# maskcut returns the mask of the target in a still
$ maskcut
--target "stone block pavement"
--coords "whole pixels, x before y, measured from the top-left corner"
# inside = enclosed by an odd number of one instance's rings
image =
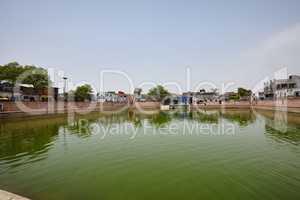
[[[0,191],[0,200],[31,200],[29,199],[24,197],[8,192],[1,190]]]

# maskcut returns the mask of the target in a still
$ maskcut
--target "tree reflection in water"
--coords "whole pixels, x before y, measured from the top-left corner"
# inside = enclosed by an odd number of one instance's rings
[[[273,139],[278,142],[288,142],[293,144],[298,145],[300,144],[300,115],[295,113],[289,113],[277,111],[277,112],[272,111],[260,110],[256,113],[264,118],[265,126],[265,134]]]
[[[169,124],[172,120],[172,118],[170,114],[165,112],[160,112],[157,114],[152,115],[149,119],[148,118],[149,123],[155,127],[160,128],[158,127],[163,127]]]
[[[53,144],[57,137],[59,132],[59,128],[66,123],[65,118],[54,118],[50,120],[41,118],[43,119],[37,119],[26,121],[14,120],[0,123],[0,140],[4,141],[6,142],[0,142],[0,160],[4,159],[8,162],[12,159],[14,160],[14,164],[9,165],[10,169],[27,163],[36,162],[47,158],[47,152],[52,148]]]
[[[240,109],[238,110],[226,110],[220,111],[220,113],[221,117],[227,120],[238,124],[239,126],[244,127],[245,127],[255,122],[256,118],[256,116],[252,110],[244,109]]]
[[[192,112],[192,119],[194,120],[202,123],[217,124],[219,123],[219,120],[220,116],[218,112],[212,112],[204,111],[202,112]]]
[[[265,125],[266,135],[270,137],[278,142],[288,142],[292,144],[299,145],[300,143],[300,129],[295,127],[291,127],[287,128],[287,130],[283,132],[279,130],[275,129],[267,124]]]
[[[9,158],[20,159],[20,162],[13,163],[17,165],[28,162],[33,162],[36,160],[47,158],[47,152],[51,149],[61,130],[66,130],[63,132],[80,137],[91,137],[95,132],[94,125],[109,126],[116,124],[128,124],[138,128],[142,127],[145,120],[152,126],[157,128],[166,126],[174,120],[188,120],[200,123],[214,124],[221,123],[220,119],[226,119],[227,121],[236,123],[241,127],[245,127],[255,122],[258,115],[262,118],[265,124],[265,134],[273,139],[277,141],[288,142],[298,145],[300,142],[300,115],[295,114],[266,111],[236,110],[220,110],[197,112],[192,112],[177,110],[166,112],[161,112],[149,115],[137,112],[132,110],[117,114],[111,114],[91,113],[87,115],[77,116],[72,124],[68,126],[66,116],[60,116],[43,118],[28,120],[14,120],[2,121],[0,124],[0,139],[6,142],[0,142],[0,159],[5,157],[5,160],[9,160]]]

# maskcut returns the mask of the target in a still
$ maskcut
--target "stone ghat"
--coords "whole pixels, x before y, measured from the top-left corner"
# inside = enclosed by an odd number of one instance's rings
[[[30,199],[14,194],[6,191],[0,190],[0,200],[30,200]]]

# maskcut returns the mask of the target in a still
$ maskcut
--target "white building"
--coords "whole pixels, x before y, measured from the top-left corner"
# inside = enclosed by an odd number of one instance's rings
[[[300,95],[300,76],[292,75],[287,78],[289,79],[284,79],[274,80],[274,84],[275,92],[274,94],[275,98],[295,97],[299,97]]]
[[[289,97],[299,97],[300,95],[300,76],[295,75],[291,75],[286,79],[275,79],[268,82],[264,84],[264,90],[263,94],[260,94],[260,99],[279,99]]]
[[[108,91],[110,92],[106,92],[98,93],[97,100],[99,102],[116,102],[123,103],[128,101],[128,96],[124,93],[119,92],[117,93],[113,91]]]
[[[142,101],[140,100],[144,99],[142,93],[142,89],[140,88],[135,88],[134,91],[134,97],[135,101]]]
[[[192,98],[193,100],[193,104],[198,104],[208,102],[217,102],[219,99],[219,94],[215,91],[208,92],[203,89],[198,92],[195,92],[191,93]]]

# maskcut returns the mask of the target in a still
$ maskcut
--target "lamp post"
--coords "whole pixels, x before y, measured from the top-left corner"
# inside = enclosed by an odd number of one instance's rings
[[[64,101],[66,101],[67,100],[66,95],[66,90],[67,80],[68,78],[67,77],[63,77],[64,82],[63,93],[64,97]]]

